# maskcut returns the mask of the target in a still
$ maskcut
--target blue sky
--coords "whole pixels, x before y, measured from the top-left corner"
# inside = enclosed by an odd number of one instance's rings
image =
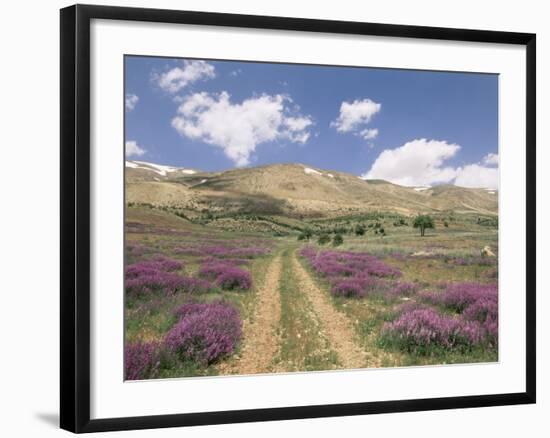
[[[131,159],[208,171],[285,162],[303,163],[309,166],[347,172],[368,178],[381,178],[405,185],[415,186],[448,183],[471,187],[498,187],[498,75],[461,73],[243,62],[177,59],[127,56],[125,60],[126,154]]]

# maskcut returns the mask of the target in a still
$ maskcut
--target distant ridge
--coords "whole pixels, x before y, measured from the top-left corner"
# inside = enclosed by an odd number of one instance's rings
[[[430,187],[406,187],[381,180],[366,180],[348,173],[322,169],[298,163],[265,165],[256,167],[230,169],[222,172],[202,172],[198,170],[130,160],[126,162],[127,201],[131,202],[173,206],[184,209],[278,214],[289,216],[322,216],[333,217],[373,211],[385,211],[408,215],[424,212],[454,212],[458,214],[474,213],[488,215],[498,215],[498,191],[484,188],[474,189],[448,185],[441,185]]]

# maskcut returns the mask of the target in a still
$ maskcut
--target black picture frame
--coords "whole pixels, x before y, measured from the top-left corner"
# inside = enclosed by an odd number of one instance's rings
[[[61,252],[60,391],[60,427],[76,433],[230,423],[359,415],[396,412],[433,410],[535,403],[536,399],[536,289],[536,186],[536,143],[536,34],[504,32],[309,19],[103,6],[75,5],[60,10],[60,43],[61,57],[60,70],[61,108],[60,112],[61,148]],[[512,44],[526,46],[526,160],[527,166],[526,259],[526,365],[526,392],[437,398],[275,408],[116,418],[90,419],[90,123],[90,23],[92,19],[123,20],[162,23],[172,23],[344,34]]]

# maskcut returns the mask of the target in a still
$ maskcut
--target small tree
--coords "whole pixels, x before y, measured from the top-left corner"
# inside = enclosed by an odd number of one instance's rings
[[[364,235],[366,230],[364,226],[365,225],[359,224],[355,226],[355,234],[359,236],[363,236]]]
[[[346,227],[339,225],[338,225],[333,228],[333,232],[337,234],[344,234],[348,231]]]
[[[335,234],[333,238],[332,245],[335,246],[339,246],[343,244],[343,238],[341,234]]]
[[[419,215],[414,219],[413,226],[415,228],[419,228],[421,236],[425,236],[425,230],[429,228],[430,228],[434,229],[435,227],[434,222],[432,217],[428,215]]]
[[[445,220],[444,223],[444,227],[448,228],[449,226],[449,224],[447,220]]]
[[[313,235],[313,234],[312,230],[309,228],[305,228],[298,236],[298,240],[308,240],[308,242]]]
[[[323,233],[319,235],[317,242],[320,245],[324,245],[328,243],[331,239],[328,233]]]

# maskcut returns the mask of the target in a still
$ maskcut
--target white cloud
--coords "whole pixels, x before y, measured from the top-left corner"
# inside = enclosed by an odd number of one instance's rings
[[[430,185],[437,182],[449,182],[456,177],[456,170],[450,167],[442,167],[443,163],[454,156],[461,147],[455,144],[449,144],[444,141],[418,139],[407,143],[402,146],[392,150],[384,150],[377,158],[368,172],[362,176],[368,179],[384,179],[400,185],[411,186],[421,186]]]
[[[242,73],[242,70],[240,69],[235,69],[237,70],[233,70],[228,74],[232,77],[236,77]]]
[[[498,165],[499,163],[499,158],[498,154],[492,153],[488,153],[483,159],[483,163],[487,165]]]
[[[181,67],[175,67],[161,74],[155,74],[153,77],[162,89],[171,93],[176,93],[188,85],[200,80],[205,80],[214,78],[216,76],[214,66],[204,61],[188,61],[186,59]]]
[[[362,138],[366,140],[370,140],[375,139],[378,135],[379,132],[377,128],[373,128],[371,129],[366,129],[362,130],[359,134]]]
[[[297,114],[289,109],[292,100],[288,96],[264,94],[260,96],[247,99],[239,103],[231,103],[229,94],[225,91],[218,94],[197,93],[183,98],[176,115],[172,120],[172,126],[183,136],[193,139],[199,140],[222,149],[227,157],[233,161],[237,166],[244,166],[249,164],[251,155],[259,144],[277,140],[285,140],[295,143],[306,143],[310,135],[308,129],[313,123],[311,117]]]
[[[139,97],[137,95],[133,94],[126,94],[125,99],[125,109],[128,111],[132,111],[135,107],[139,101]]]
[[[462,148],[458,145],[436,140],[417,139],[406,143],[402,146],[392,150],[388,149],[383,151],[377,158],[369,171],[361,176],[366,179],[383,179],[403,186],[429,186],[439,183],[450,183],[464,187],[498,188],[498,168],[486,166],[480,163],[470,164],[460,167],[445,166],[445,162],[454,157]]]
[[[308,117],[285,117],[284,124],[291,133],[296,133],[300,134],[305,130],[313,124],[312,120]]]
[[[336,128],[338,132],[347,133],[356,131],[368,124],[373,116],[379,112],[381,108],[381,104],[375,102],[367,98],[362,100],[355,100],[350,103],[345,101],[341,104],[339,117],[335,121],[331,122],[331,126]]]
[[[126,141],[125,144],[125,151],[126,157],[137,156],[141,156],[145,154],[146,150],[139,146],[136,141]]]
[[[498,172],[498,168],[492,167],[488,167],[478,164],[470,164],[457,169],[457,176],[454,182],[455,185],[463,187],[478,188],[485,188],[498,189],[499,177]]]

